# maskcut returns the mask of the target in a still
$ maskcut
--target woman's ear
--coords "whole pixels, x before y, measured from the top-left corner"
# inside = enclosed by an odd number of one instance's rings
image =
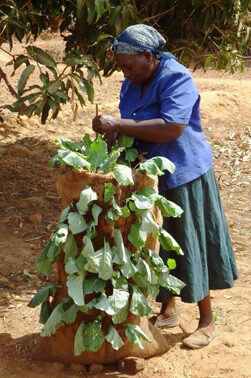
[[[154,54],[152,52],[148,51],[144,51],[143,53],[142,51],[142,56],[143,54],[148,62],[152,62],[154,59]]]

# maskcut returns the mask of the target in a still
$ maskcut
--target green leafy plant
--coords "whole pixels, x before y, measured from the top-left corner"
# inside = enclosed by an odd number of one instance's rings
[[[182,211],[180,207],[167,200],[150,187],[146,187],[140,192],[134,190],[121,206],[117,203],[116,189],[111,182],[104,184],[103,200],[106,206],[103,210],[97,203],[98,195],[92,187],[87,185],[82,189],[78,201],[74,201],[63,210],[58,226],[49,239],[47,244],[36,261],[36,268],[48,276],[51,272],[51,266],[59,257],[60,252],[64,254],[64,267],[67,275],[66,284],[69,294],[52,310],[49,297],[55,295],[56,288],[51,286],[41,289],[29,303],[30,308],[42,304],[40,320],[44,325],[41,336],[51,336],[61,327],[75,322],[78,311],[89,315],[94,310],[99,312],[95,320],[89,323],[81,322],[75,335],[74,354],[79,356],[84,350],[96,352],[106,339],[116,351],[124,344],[122,334],[116,329],[116,325],[123,325],[125,337],[132,343],[136,343],[143,349],[141,339],[151,342],[140,327],[126,322],[129,313],[139,316],[152,314],[152,309],[147,297],[155,299],[158,294],[160,284],[177,295],[184,286],[183,282],[171,275],[169,271],[175,267],[175,261],[169,258],[167,266],[159,256],[145,245],[148,235],[158,239],[165,250],[173,250],[182,255],[182,250],[169,233],[158,224],[152,212],[153,205],[157,206],[164,216],[181,217]],[[110,153],[99,134],[93,142],[86,134],[80,144],[59,137],[56,141],[59,147],[57,154],[48,163],[54,167],[66,165],[79,171],[84,170],[95,172],[100,171],[112,171],[119,186],[134,185],[133,176],[143,171],[147,174],[162,175],[166,169],[170,172],[174,172],[174,166],[167,158],[157,157],[144,162],[133,162],[127,159],[127,151],[132,148],[133,139],[124,135]],[[104,215],[108,224],[113,222],[114,230],[113,244],[104,238],[102,247],[96,251],[93,244],[100,215]],[[128,239],[131,244],[131,249],[126,247],[120,230],[114,223],[121,217],[128,217],[133,213],[135,221],[131,224]],[[82,237],[82,248],[79,252],[75,238],[80,233]],[[86,213],[92,216],[87,222]],[[109,317],[109,327],[107,327],[107,317]],[[102,159],[97,156],[100,152]],[[116,164],[119,158],[120,164]],[[121,164],[124,158],[125,164]]]

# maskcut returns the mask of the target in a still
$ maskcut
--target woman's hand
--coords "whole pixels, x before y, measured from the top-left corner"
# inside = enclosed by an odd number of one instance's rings
[[[110,133],[116,131],[120,121],[121,120],[110,115],[105,115],[107,114],[103,115],[100,115],[95,117],[92,122],[92,127],[94,131],[99,133],[104,134]]]

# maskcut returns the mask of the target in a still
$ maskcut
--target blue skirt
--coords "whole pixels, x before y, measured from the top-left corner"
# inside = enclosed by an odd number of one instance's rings
[[[166,251],[160,248],[160,255],[166,264],[168,258],[174,258],[176,261],[176,268],[170,273],[183,281],[187,285],[182,289],[180,297],[182,301],[190,303],[201,301],[212,290],[231,288],[234,280],[238,278],[238,273],[229,233],[217,183],[213,169],[212,168],[197,179],[173,189],[170,189],[164,194],[167,199],[174,202],[180,206],[184,212],[180,218],[164,218],[163,228],[167,230],[175,239],[179,244],[184,252],[184,256],[177,256],[175,252],[171,251]],[[172,294],[162,286],[156,301],[161,302],[166,302]]]

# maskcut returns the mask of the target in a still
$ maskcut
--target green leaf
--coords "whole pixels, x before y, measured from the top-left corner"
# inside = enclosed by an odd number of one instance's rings
[[[83,238],[83,242],[84,246],[81,252],[82,255],[87,258],[89,255],[93,255],[94,253],[94,248],[91,240],[88,236],[84,236]]]
[[[124,218],[126,218],[130,216],[130,211],[128,207],[126,206],[120,208],[121,210],[121,214],[122,212],[121,216]]]
[[[77,0],[76,10],[77,18],[80,19],[82,18],[83,14],[83,8],[86,2],[86,0]]]
[[[79,212],[70,212],[68,216],[68,218],[69,228],[74,235],[82,232],[86,230],[87,230],[88,226],[83,217]]]
[[[140,229],[142,231],[152,233],[159,233],[160,229],[159,223],[158,225],[155,221],[154,221],[152,216],[150,212],[151,211],[145,211],[142,217]]]
[[[156,204],[164,217],[171,217],[169,216],[176,217],[181,217],[181,215],[183,212],[183,210],[176,204],[168,200],[164,197],[160,195],[158,195],[156,202]]]
[[[120,265],[119,268],[124,277],[125,277],[128,279],[131,277],[135,274],[137,270],[133,263],[131,261],[131,257],[132,255],[129,249],[125,248],[125,263]]]
[[[78,210],[81,214],[85,214],[88,210],[90,204],[94,201],[98,199],[97,193],[96,192],[92,190],[91,186],[86,186],[82,191],[80,194],[79,201],[77,202],[77,206]]]
[[[49,300],[46,300],[46,301],[42,303],[40,311],[39,320],[39,321],[41,324],[45,324],[49,318],[52,311],[51,306]]]
[[[134,202],[137,209],[150,209],[152,207],[153,201],[148,197],[141,194],[139,194],[135,192],[133,192],[131,198]]]
[[[101,18],[104,12],[105,8],[106,0],[95,0],[95,6],[97,15],[96,22]]]
[[[77,317],[77,314],[79,310],[79,307],[74,303],[73,303],[63,312],[62,316],[62,320],[67,324],[71,324],[75,322]]]
[[[108,297],[111,305],[115,312],[116,313],[120,310],[124,308],[128,305],[129,296],[129,292],[124,290],[116,289],[114,287],[113,292],[113,294],[112,295]]]
[[[65,243],[67,239],[68,233],[68,225],[66,224],[60,224],[58,230],[57,229],[53,235],[52,235],[51,239],[56,246],[59,246]]]
[[[104,188],[104,202],[108,202],[111,201],[115,193],[115,189],[113,184],[111,183],[105,183]]]
[[[50,336],[56,333],[57,329],[63,326],[64,324],[63,320],[62,322],[63,306],[63,302],[60,302],[54,309],[50,315],[47,321],[42,329],[41,334],[42,337]]]
[[[104,171],[107,172],[111,171],[113,168],[121,153],[124,149],[125,148],[119,148],[117,149],[112,151],[109,155],[107,159],[100,165],[99,169]]]
[[[67,283],[68,293],[69,295],[74,301],[78,306],[84,306],[85,304],[83,292],[83,281],[84,275],[85,274],[81,273],[77,275],[69,275],[67,278]]]
[[[145,260],[140,257],[139,258],[136,268],[137,268],[137,272],[141,274],[149,284],[151,281],[151,270],[149,266]]]
[[[43,65],[56,68],[56,63],[52,57],[43,50],[37,47],[33,46],[30,46],[26,48],[28,53],[34,60]]]
[[[174,259],[168,258],[167,263],[169,270],[172,270],[176,268],[176,261]]]
[[[35,266],[38,271],[46,275],[50,275],[51,273],[51,267],[52,261],[48,258],[47,254],[52,244],[52,242],[50,238],[48,242],[38,257],[35,262]]]
[[[108,332],[106,336],[105,337],[106,340],[112,345],[113,349],[118,350],[124,345],[124,343],[120,336],[118,332],[113,326],[109,325]]]
[[[101,212],[102,212],[102,208],[99,206],[95,204],[92,206],[92,210],[91,210],[95,224],[96,227],[98,224],[98,218]]]
[[[55,293],[56,289],[55,285],[50,285],[48,286],[43,288],[38,291],[28,304],[28,307],[34,308],[35,307],[42,303],[47,301],[47,299]]]
[[[94,89],[92,83],[87,80],[88,79],[83,78],[82,81],[83,81],[87,92],[88,98],[91,103],[93,103],[94,97]]]
[[[105,288],[106,283],[104,280],[97,278],[91,277],[93,278],[85,279],[83,285],[84,294],[86,295],[90,294],[103,292]]]
[[[126,134],[122,134],[119,139],[118,142],[118,146],[121,147],[126,148],[124,149],[131,147],[133,145],[134,139],[133,137],[125,135]]]
[[[63,247],[64,253],[65,251],[65,256],[64,261],[67,262],[70,257],[74,257],[77,255],[78,251],[78,247],[73,234],[70,231],[69,233],[66,242]]]
[[[84,339],[83,333],[86,327],[84,321],[82,321],[79,326],[75,335],[74,344],[74,355],[77,356],[81,355],[81,354],[84,350],[85,352]]]
[[[65,164],[71,166],[75,168],[80,168],[85,167],[88,169],[89,169],[91,165],[90,164],[85,158],[82,154],[71,151],[69,151],[59,150],[57,154],[60,159],[59,161],[61,162],[61,161]]]
[[[93,141],[89,147],[88,156],[88,160],[91,164],[91,168],[95,171],[104,161],[107,157],[107,146],[106,142],[101,139],[99,136],[94,142]]]
[[[175,240],[168,232],[163,229],[161,229],[159,239],[161,245],[166,251],[171,250],[175,251],[178,255],[182,255],[184,254],[181,248],[177,242]]]
[[[104,341],[104,336],[101,327],[101,323],[96,320],[87,324],[84,330],[83,336],[85,349],[91,352],[95,352],[99,350],[102,345]]]
[[[133,290],[132,298],[131,299],[130,312],[138,316],[143,316],[151,314],[153,311],[150,305],[145,297],[139,289],[135,285],[131,285],[131,286]]]
[[[74,258],[70,257],[69,258],[66,264],[65,263],[65,268],[66,274],[67,272],[70,276],[71,275],[75,273],[78,273],[78,268],[76,262],[76,260]]]
[[[119,324],[124,323],[128,316],[128,306],[129,308],[128,303],[127,305],[116,312],[115,315],[112,316],[112,320],[114,324]]]
[[[114,174],[116,179],[120,185],[124,186],[129,185],[134,185],[134,183],[132,175],[132,170],[131,168],[124,165],[118,164],[116,164],[113,169]]]
[[[68,214],[72,206],[72,202],[62,211],[61,216],[59,222],[62,223],[66,221],[68,216]]]
[[[81,148],[80,148],[79,144],[77,144],[69,139],[64,137],[59,137],[55,139],[55,143],[59,146],[59,148],[63,150],[65,149],[73,151],[80,151]]]
[[[161,273],[159,277],[159,284],[164,287],[166,288],[173,293],[180,295],[180,293],[181,289],[185,287],[185,286],[184,282],[173,276],[168,272],[163,272],[165,273]]]
[[[102,293],[97,303],[94,307],[99,310],[106,312],[109,315],[114,315],[115,313],[115,312],[111,304],[106,295],[107,294]]]
[[[134,162],[136,159],[138,155],[138,150],[134,148],[129,148],[131,149],[127,149],[125,152],[125,159],[130,162]]]
[[[127,338],[130,343],[135,343],[139,345],[140,349],[144,349],[140,339],[142,339],[147,342],[150,343],[152,342],[138,325],[132,324],[127,323],[126,326],[125,334]]]
[[[99,278],[102,278],[103,280],[107,280],[111,278],[113,274],[112,255],[112,251],[108,243],[104,242],[104,247],[92,254],[87,256],[87,264],[85,265],[85,269],[90,272],[98,273]]]
[[[155,301],[157,296],[158,296],[160,290],[159,289],[159,284],[153,284],[149,285],[146,289],[146,293],[151,297],[151,299]]]
[[[149,174],[155,175],[159,176],[164,175],[164,170],[168,170],[170,173],[174,173],[175,167],[173,163],[168,159],[164,157],[159,157],[159,156],[147,160],[139,165],[139,167],[137,171],[145,171]]]
[[[141,224],[137,223],[133,223],[130,228],[130,232],[128,236],[128,239],[134,247],[139,248],[143,247],[145,244],[147,238],[147,234],[145,231],[141,231],[140,226],[141,228]]]
[[[123,264],[127,263],[127,257],[125,248],[121,232],[119,229],[115,229],[114,232],[114,243],[116,247],[116,252],[118,253]]]
[[[34,71],[35,70],[35,66],[33,65],[28,65],[24,70],[21,75],[18,81],[18,94],[21,95],[22,95],[25,87],[30,76]]]
[[[47,85],[47,86],[42,89],[46,90],[45,89],[51,94],[53,94],[61,87],[62,83],[60,80],[53,80],[55,81],[50,81]]]
[[[28,57],[23,55],[20,55],[15,59],[14,64],[14,71],[24,63],[27,63],[28,61]]]

